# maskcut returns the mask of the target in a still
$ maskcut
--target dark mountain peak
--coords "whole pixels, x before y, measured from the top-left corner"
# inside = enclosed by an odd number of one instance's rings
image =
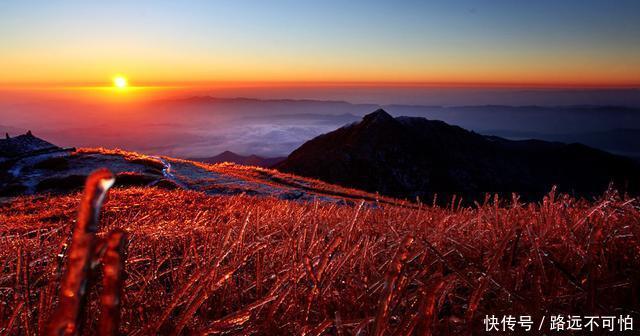
[[[364,124],[377,123],[381,123],[392,122],[396,120],[389,114],[384,110],[380,108],[373,112],[368,114],[363,117],[362,122]]]
[[[276,167],[282,171],[315,178],[329,182],[397,197],[418,197],[429,199],[434,194],[458,193],[471,198],[481,197],[486,192],[520,192],[526,197],[534,197],[545,194],[556,184],[561,191],[568,191],[583,195],[593,192],[598,195],[612,182],[628,191],[637,192],[640,188],[637,166],[630,159],[619,157],[584,146],[580,147],[543,141],[513,141],[497,137],[487,137],[441,121],[415,117],[393,117],[380,109],[365,116],[361,122],[317,137],[307,142],[297,149],[284,161]]]

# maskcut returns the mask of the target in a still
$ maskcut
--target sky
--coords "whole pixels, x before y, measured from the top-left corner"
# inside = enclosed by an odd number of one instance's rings
[[[115,74],[125,74],[132,85],[146,86],[217,85],[238,85],[244,83],[331,85],[427,86],[640,87],[640,0],[491,1],[450,0],[446,1],[317,1],[295,0],[251,1],[245,0],[193,1],[27,1],[0,0],[0,87],[108,85]]]

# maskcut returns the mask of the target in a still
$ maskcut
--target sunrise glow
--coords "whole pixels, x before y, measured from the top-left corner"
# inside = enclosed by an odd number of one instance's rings
[[[128,85],[128,81],[126,77],[120,75],[113,77],[113,84],[116,88],[121,89],[123,89],[127,87]]]

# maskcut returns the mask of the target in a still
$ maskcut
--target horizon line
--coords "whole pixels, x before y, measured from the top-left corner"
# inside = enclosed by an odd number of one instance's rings
[[[447,82],[411,81],[157,81],[153,82],[149,81],[131,81],[128,88],[135,89],[193,89],[249,87],[261,88],[296,87],[353,87],[406,88],[469,88],[524,89],[528,88],[535,89],[640,89],[640,83],[615,83],[611,84],[595,83],[560,82],[547,83],[539,82]],[[35,81],[33,82],[0,82],[0,90],[27,90],[104,89],[114,88],[105,81],[55,81],[49,82]]]

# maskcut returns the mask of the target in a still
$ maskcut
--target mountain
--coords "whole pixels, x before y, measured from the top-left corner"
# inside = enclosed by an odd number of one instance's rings
[[[380,109],[365,116],[361,121],[319,136],[307,142],[290,154],[286,160],[275,166],[281,171],[320,179],[324,181],[396,197],[432,197],[434,193],[445,194],[456,193],[475,198],[486,192],[517,192],[526,197],[537,197],[547,192],[556,184],[560,190],[582,195],[601,193],[612,181],[621,189],[636,192],[640,189],[639,177],[640,169],[633,160],[578,144],[566,144],[536,140],[514,141],[498,137],[481,135],[443,122],[417,117],[394,117]]]
[[[35,153],[40,153],[44,152],[61,150],[63,149],[33,135],[31,131],[29,131],[25,134],[12,137],[7,133],[5,134],[5,138],[0,140],[0,159],[4,159],[18,157]]]
[[[250,166],[262,167],[267,168],[273,166],[287,158],[281,157],[266,158],[259,156],[255,155],[243,156],[230,151],[225,151],[215,156],[207,158],[193,158],[189,160],[213,164],[227,162]]]
[[[579,143],[613,153],[640,159],[640,129],[624,128],[618,128],[609,130],[601,131],[574,133],[561,133],[557,134],[551,133],[522,132],[505,130],[496,130],[481,132],[484,134],[489,134],[496,135],[512,139],[530,139],[534,138],[565,143]]]

